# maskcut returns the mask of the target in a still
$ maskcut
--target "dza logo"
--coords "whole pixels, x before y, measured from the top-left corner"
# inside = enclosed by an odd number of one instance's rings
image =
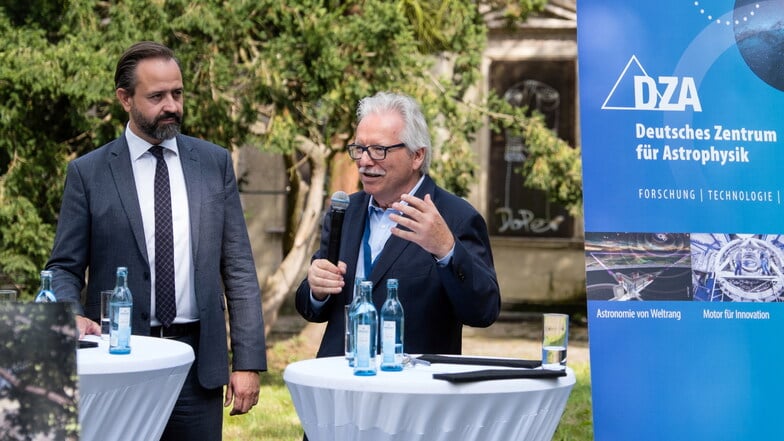
[[[635,56],[633,55],[617,80],[601,108],[607,110],[641,110],[664,111],[684,111],[689,107],[696,112],[702,111],[697,89],[694,78],[690,77],[662,76],[656,78],[649,76]]]

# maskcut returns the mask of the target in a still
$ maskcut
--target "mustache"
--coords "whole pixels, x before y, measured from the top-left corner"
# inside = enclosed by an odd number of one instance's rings
[[[161,120],[165,119],[169,119],[169,118],[174,120],[176,124],[180,125],[182,121],[182,115],[181,113],[173,112],[168,112],[156,117],[154,123],[157,125]]]
[[[357,171],[361,174],[368,174],[382,176],[386,173],[382,170],[374,170],[372,167],[362,166]]]

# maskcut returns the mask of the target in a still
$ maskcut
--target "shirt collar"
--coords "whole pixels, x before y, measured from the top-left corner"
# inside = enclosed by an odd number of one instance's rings
[[[382,213],[386,211],[380,207],[376,204],[372,195],[371,196],[368,205],[368,213],[371,214],[375,211]],[[412,189],[407,193],[411,195],[416,193],[421,186],[424,180],[425,175],[423,174]],[[407,205],[407,203],[401,200],[401,204]]]
[[[129,124],[126,125],[125,135],[129,148],[132,160],[136,160],[149,150],[152,145],[134,133],[130,128]],[[162,141],[159,145],[178,154],[178,148],[176,140],[176,136]]]

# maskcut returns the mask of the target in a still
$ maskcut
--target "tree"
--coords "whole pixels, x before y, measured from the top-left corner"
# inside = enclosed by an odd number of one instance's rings
[[[528,160],[516,171],[524,176],[526,185],[530,188],[544,191],[549,200],[561,204],[574,216],[582,216],[582,185],[581,152],[579,148],[569,146],[567,142],[561,139],[546,125],[543,115],[526,107],[516,107],[496,95],[491,95],[489,107],[497,110],[491,121],[493,128],[498,131],[508,130],[511,136],[520,136],[524,141]]]
[[[546,0],[439,1],[435,0],[363,1],[302,0],[294,3],[269,0],[199,1],[188,0],[112,2],[34,0],[0,10],[0,32],[8,36],[0,44],[0,132],[9,134],[0,138],[0,207],[1,271],[26,288],[33,284],[51,246],[66,162],[122,134],[126,117],[113,97],[112,73],[121,50],[139,39],[156,40],[173,47],[181,61],[186,88],[184,132],[233,148],[247,143],[283,155],[291,183],[282,264],[263,284],[265,318],[268,327],[274,323],[278,308],[300,280],[301,269],[308,265],[336,157],[352,134],[357,100],[380,90],[398,90],[418,98],[430,122],[437,150],[431,173],[438,183],[462,196],[473,179],[475,163],[469,144],[485,117],[521,127],[538,124],[536,118],[496,114],[486,107],[463,102],[467,90],[477,82],[479,64],[486,37],[485,13],[502,14],[512,22],[542,8]]]

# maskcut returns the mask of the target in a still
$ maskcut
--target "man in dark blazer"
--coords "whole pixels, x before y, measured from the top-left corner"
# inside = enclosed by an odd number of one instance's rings
[[[169,48],[153,42],[140,42],[125,51],[118,64],[115,79],[117,97],[129,115],[129,124],[121,137],[69,163],[53,251],[46,268],[53,271],[53,287],[59,301],[74,302],[80,334],[101,334],[96,322],[99,316],[100,291],[114,287],[117,266],[128,267],[128,285],[133,295],[132,334],[174,338],[191,345],[196,356],[162,439],[219,440],[222,435],[222,407],[233,403],[232,414],[245,413],[258,402],[259,372],[266,370],[266,352],[259,286],[230,155],[226,149],[208,142],[179,134],[182,115],[183,87],[179,64]],[[175,269],[176,315],[171,325],[156,317],[153,179],[158,158],[146,149],[161,144],[170,179]],[[232,354],[232,369],[230,375],[225,317],[228,308]],[[88,273],[84,304],[79,302]]]
[[[386,295],[385,279],[399,278],[399,298],[405,312],[404,345],[405,352],[456,354],[461,352],[462,326],[488,327],[497,319],[500,311],[500,295],[486,225],[479,213],[466,201],[437,186],[427,174],[431,153],[428,129],[418,104],[408,96],[383,92],[360,101],[355,142],[348,146],[348,152],[357,165],[364,190],[351,195],[342,229],[339,261],[336,266],[326,259],[331,222],[329,213],[324,221],[320,247],[313,257],[307,277],[300,285],[296,294],[296,309],[307,321],[328,322],[317,357],[344,355],[344,305],[351,303],[355,277],[361,276],[373,282],[373,301],[379,311]]]

